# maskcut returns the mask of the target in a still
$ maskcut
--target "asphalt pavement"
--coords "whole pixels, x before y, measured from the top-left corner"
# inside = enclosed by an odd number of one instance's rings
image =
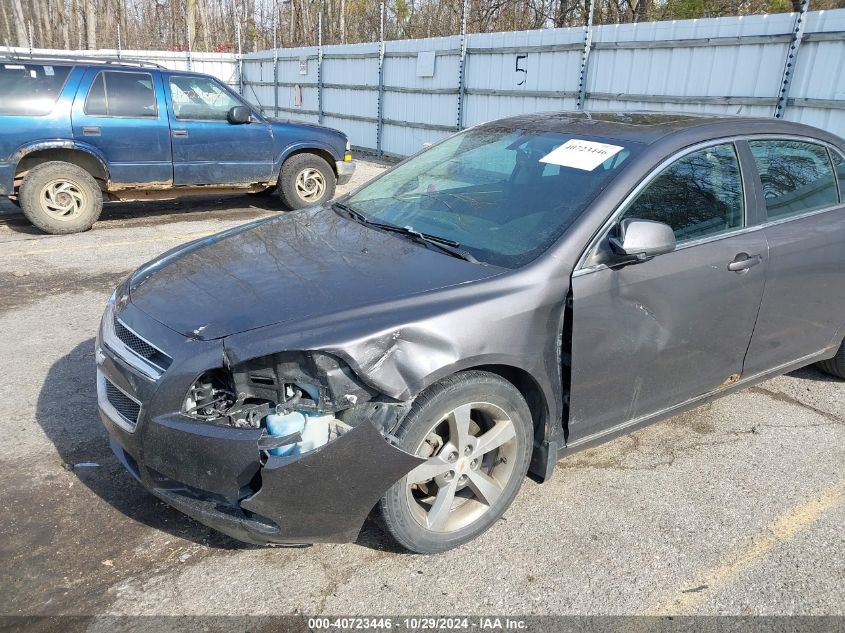
[[[427,557],[400,553],[376,525],[367,524],[357,543],[293,548],[248,547],[218,534],[162,504],[140,488],[113,458],[96,412],[93,338],[108,295],[121,278],[150,258],[182,242],[280,211],[274,200],[231,195],[150,203],[108,204],[101,221],[87,234],[48,237],[31,228],[6,201],[0,207],[0,290],[0,483],[4,509],[0,517],[0,614],[504,614],[634,615],[639,614],[845,614],[845,384],[809,367],[559,461],[553,479],[541,485],[528,480],[507,515],[477,541],[442,555]],[[383,166],[362,162],[356,183],[379,172]]]

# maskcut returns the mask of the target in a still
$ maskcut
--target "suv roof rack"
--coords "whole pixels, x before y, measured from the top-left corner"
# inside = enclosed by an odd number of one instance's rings
[[[108,57],[61,55],[35,54],[23,53],[12,51],[4,51],[0,50],[0,60],[6,60],[36,62],[62,62],[85,63],[92,65],[108,65],[165,69],[167,68],[157,63],[139,59],[116,57]]]

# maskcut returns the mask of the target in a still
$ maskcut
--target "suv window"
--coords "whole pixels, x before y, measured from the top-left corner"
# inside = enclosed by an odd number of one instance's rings
[[[790,216],[823,208],[837,203],[837,189],[829,156],[826,147],[809,142],[785,140],[766,140],[749,142],[762,184],[769,218],[773,219]]]
[[[10,115],[45,115],[51,112],[61,92],[72,66],[5,63],[0,65],[0,114]]]
[[[170,77],[169,84],[175,118],[179,120],[216,120],[223,121],[227,120],[229,110],[233,107],[245,105],[212,79],[203,77],[179,76]]]
[[[86,100],[84,111],[86,115],[136,118],[157,117],[156,99],[151,74],[147,73],[105,71],[99,73],[93,82]]]
[[[744,206],[741,174],[734,144],[727,143],[713,146],[688,154],[666,167],[635,199],[624,213],[622,217],[659,221],[672,227],[678,242],[719,234],[744,226]]]

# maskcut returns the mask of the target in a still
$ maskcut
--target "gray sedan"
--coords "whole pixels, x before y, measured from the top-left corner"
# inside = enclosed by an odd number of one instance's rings
[[[401,546],[428,554],[464,544],[489,528],[507,510],[528,472],[538,479],[550,478],[556,462],[575,451],[813,362],[837,377],[845,376],[845,141],[818,129],[779,120],[675,115],[558,113],[523,116],[488,123],[449,137],[336,202],[262,220],[176,249],[138,270],[115,291],[101,324],[97,347],[99,407],[117,457],[140,482],[161,499],[222,532],[251,543],[304,543],[353,540],[372,509]]]

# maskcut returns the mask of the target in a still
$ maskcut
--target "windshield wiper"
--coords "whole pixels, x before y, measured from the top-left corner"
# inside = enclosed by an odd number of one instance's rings
[[[470,253],[460,248],[460,242],[434,235],[417,231],[410,226],[400,227],[393,225],[384,225],[379,228],[407,235],[427,245],[432,245],[436,247],[446,254],[472,263],[479,264],[481,263]]]
[[[432,245],[447,255],[477,264],[481,263],[470,253],[460,248],[460,243],[450,239],[418,231],[409,226],[403,227],[370,219],[359,211],[348,205],[340,202],[335,202],[332,206],[341,210],[356,221],[364,225],[409,237],[427,246]]]

